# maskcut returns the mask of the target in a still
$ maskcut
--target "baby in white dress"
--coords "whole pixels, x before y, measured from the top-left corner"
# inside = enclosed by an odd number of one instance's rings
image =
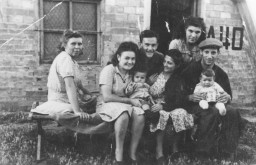
[[[203,109],[207,109],[209,108],[209,104],[210,102],[214,102],[215,103],[215,107],[219,110],[220,115],[224,116],[226,113],[226,108],[224,103],[222,102],[218,102],[217,99],[220,94],[225,92],[221,86],[217,83],[214,81],[215,75],[214,71],[211,69],[207,69],[201,73],[200,81],[201,82],[197,84],[195,88],[194,93],[198,93],[202,95],[204,95],[205,99],[201,100],[199,103],[200,107]]]
[[[146,77],[147,73],[146,71],[135,71],[133,79],[133,81],[128,84],[126,89],[125,92],[130,98],[134,98],[141,99],[141,104],[142,104],[141,108],[145,111],[150,109],[153,102],[153,100],[150,94],[149,93],[150,86],[144,81],[146,81]]]

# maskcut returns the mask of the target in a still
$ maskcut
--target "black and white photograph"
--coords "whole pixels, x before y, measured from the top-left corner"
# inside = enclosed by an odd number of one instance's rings
[[[251,0],[0,0],[0,165],[256,165],[256,0]]]

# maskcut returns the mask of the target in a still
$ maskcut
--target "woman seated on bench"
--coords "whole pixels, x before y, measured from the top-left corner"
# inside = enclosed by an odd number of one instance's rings
[[[76,60],[77,60],[80,55],[82,55],[83,43],[82,35],[76,31],[66,30],[63,34],[60,44],[58,48],[60,53],[57,55],[52,64],[49,73],[47,86],[48,88],[48,101],[34,109],[30,110],[33,112],[50,115],[53,119],[57,120],[60,124],[72,130],[83,133],[99,133],[107,131],[106,127],[110,127],[110,124],[103,121],[98,113],[88,114],[85,104],[88,98],[92,97],[88,91],[82,86],[81,80],[81,76],[79,66]]]
[[[111,63],[102,69],[99,79],[99,83],[101,91],[102,97],[99,97],[98,102],[97,111],[101,116],[104,121],[110,122],[114,123],[114,127],[116,143],[116,148],[115,152],[116,164],[123,164],[123,159],[124,141],[128,126],[129,121],[131,121],[131,136],[130,149],[129,156],[131,164],[137,164],[136,157],[136,152],[139,141],[141,137],[144,126],[144,111],[138,107],[136,110],[131,106],[141,107],[140,99],[130,98],[127,97],[124,92],[126,87],[132,80],[132,76],[131,72],[135,65],[135,63],[138,53],[138,47],[135,43],[131,42],[122,42],[113,57]]]

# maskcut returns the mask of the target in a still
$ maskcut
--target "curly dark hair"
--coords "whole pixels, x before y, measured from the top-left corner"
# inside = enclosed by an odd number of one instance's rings
[[[200,17],[195,17],[191,16],[189,17],[181,20],[181,21],[177,27],[176,31],[174,33],[173,39],[182,39],[186,41],[186,29],[190,26],[198,27],[201,28],[202,33],[201,34],[197,42],[195,43],[198,44],[202,41],[206,39],[206,26],[203,19]]]
[[[83,38],[82,34],[78,33],[80,32],[69,30],[70,29],[64,31],[62,36],[60,40],[60,42],[57,48],[58,49],[58,53],[62,51],[65,51],[65,47],[70,38]]]
[[[172,49],[168,50],[165,54],[165,56],[168,56],[172,58],[174,63],[178,66],[178,65],[182,64],[183,60],[182,57],[182,53],[177,49]]]
[[[201,74],[201,78],[203,75],[207,77],[211,77],[215,78],[215,72],[211,69],[208,69],[204,70]]]
[[[172,49],[168,50],[165,54],[165,56],[168,56],[172,58],[173,62],[174,62],[176,67],[175,68],[174,73],[178,73],[177,74],[181,72],[183,64],[184,64],[183,62],[182,53],[177,49]]]
[[[128,41],[126,42],[122,42],[119,46],[117,50],[113,56],[111,62],[114,66],[117,66],[119,62],[118,59],[118,57],[117,56],[122,54],[123,52],[127,51],[131,51],[135,53],[135,55],[136,61],[137,61],[139,50],[138,45],[133,42]]]

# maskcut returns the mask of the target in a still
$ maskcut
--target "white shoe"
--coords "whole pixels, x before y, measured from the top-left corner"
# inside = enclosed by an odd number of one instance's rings
[[[219,114],[222,116],[226,115],[226,109],[224,103],[216,103],[215,106],[219,111]]]
[[[203,109],[208,109],[209,107],[209,105],[207,101],[205,100],[201,100],[199,103],[200,107]]]

